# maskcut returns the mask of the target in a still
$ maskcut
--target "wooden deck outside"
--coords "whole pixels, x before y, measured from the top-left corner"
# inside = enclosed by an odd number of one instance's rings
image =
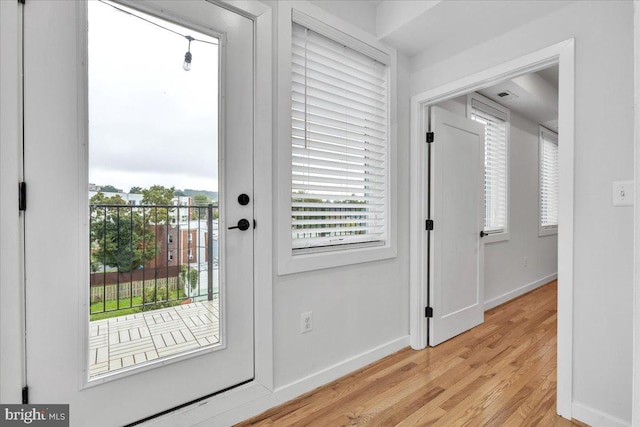
[[[90,377],[93,377],[156,359],[214,344],[219,343],[219,312],[218,299],[212,301],[196,302],[152,311],[90,322]]]

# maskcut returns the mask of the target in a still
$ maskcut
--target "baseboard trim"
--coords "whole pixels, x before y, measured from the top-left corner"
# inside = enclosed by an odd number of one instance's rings
[[[162,427],[193,426],[198,425],[211,427],[232,425],[252,417],[348,374],[409,346],[409,335],[394,340],[343,361],[289,384],[276,388],[273,392],[269,392],[258,384],[250,384],[211,399],[153,420],[146,424],[155,427]]]
[[[606,413],[597,410],[577,402],[572,402],[572,418],[576,420],[587,424],[591,426],[614,427],[628,427],[632,424],[628,422]]]
[[[485,311],[491,309],[511,300],[515,298],[525,294],[539,287],[548,283],[553,280],[557,279],[557,272],[548,276],[501,295],[485,302]]]

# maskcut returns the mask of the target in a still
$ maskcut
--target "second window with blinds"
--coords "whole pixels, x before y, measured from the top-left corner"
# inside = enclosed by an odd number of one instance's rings
[[[539,197],[540,211],[539,236],[557,234],[558,226],[558,210],[559,200],[558,196],[559,182],[558,134],[545,128],[540,125],[539,132]]]
[[[309,25],[313,21],[295,13],[292,25],[291,166],[291,248],[293,255],[386,245],[389,233],[389,204],[388,183],[389,161],[388,130],[388,67],[384,56],[360,42],[346,38],[335,40],[325,27]]]
[[[483,124],[485,128],[485,165],[484,188],[484,204],[485,208],[484,223],[485,243],[507,240],[509,239],[509,184],[508,180],[509,174],[508,168],[510,123],[510,111],[501,105],[477,93],[467,95],[467,114],[469,118]]]

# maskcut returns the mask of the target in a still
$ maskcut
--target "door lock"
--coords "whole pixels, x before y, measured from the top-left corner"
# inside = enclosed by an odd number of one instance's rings
[[[243,193],[238,196],[238,203],[243,206],[247,205],[249,203],[250,199],[248,195]]]
[[[244,231],[250,228],[250,222],[246,219],[240,219],[237,224],[236,226],[228,227],[228,229],[239,229],[242,231]]]

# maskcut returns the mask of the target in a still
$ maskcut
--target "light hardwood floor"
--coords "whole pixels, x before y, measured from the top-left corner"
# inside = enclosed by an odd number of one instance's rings
[[[240,426],[346,426],[357,425],[382,426],[567,426],[584,424],[563,419],[555,414],[556,386],[556,332],[557,282],[552,282],[485,313],[485,323],[434,348],[417,351],[407,348],[302,396],[237,425]]]

